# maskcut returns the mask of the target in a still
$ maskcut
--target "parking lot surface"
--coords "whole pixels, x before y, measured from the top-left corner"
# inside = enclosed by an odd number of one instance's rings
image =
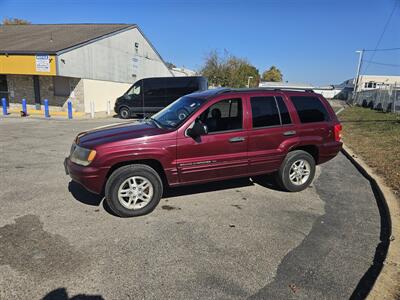
[[[363,178],[348,160],[341,154],[333,160],[318,167],[316,179],[311,187],[301,193],[285,193],[276,188],[270,176],[234,180],[168,190],[155,211],[143,217],[123,219],[114,216],[103,206],[101,198],[84,190],[64,174],[63,161],[76,134],[86,129],[121,121],[117,119],[67,121],[31,119],[1,118],[0,126],[0,299],[65,299],[79,295],[92,296],[88,299],[232,299],[338,299],[349,298],[372,263],[380,233],[380,216],[374,195],[367,180]]]

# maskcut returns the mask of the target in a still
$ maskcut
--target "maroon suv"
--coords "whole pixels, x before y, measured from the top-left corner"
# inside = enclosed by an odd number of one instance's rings
[[[66,172],[75,181],[94,193],[104,194],[109,207],[119,216],[126,217],[142,215],[151,212],[158,204],[162,195],[164,186],[175,186],[270,173],[275,173],[278,181],[284,189],[292,192],[304,190],[312,182],[315,172],[315,165],[325,162],[335,157],[341,148],[341,126],[334,112],[327,101],[321,95],[308,91],[249,89],[238,90],[230,89],[215,89],[183,96],[161,111],[151,117],[140,122],[127,123],[109,126],[81,133],[77,136],[72,146],[70,155],[65,161]]]

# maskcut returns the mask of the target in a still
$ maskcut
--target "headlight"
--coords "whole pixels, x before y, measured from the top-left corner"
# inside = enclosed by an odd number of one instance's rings
[[[96,151],[94,150],[87,149],[74,144],[71,148],[70,159],[73,162],[80,165],[87,166],[92,162],[96,155]]]

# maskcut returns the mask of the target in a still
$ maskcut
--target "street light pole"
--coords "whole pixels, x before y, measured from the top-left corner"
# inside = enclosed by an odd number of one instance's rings
[[[359,53],[359,59],[358,63],[356,76],[354,84],[354,89],[353,100],[356,100],[356,96],[358,87],[359,81],[360,72],[363,58],[364,50],[359,50],[355,52],[358,53]]]
[[[250,80],[253,79],[253,76],[248,76],[248,82],[247,87],[250,88]]]

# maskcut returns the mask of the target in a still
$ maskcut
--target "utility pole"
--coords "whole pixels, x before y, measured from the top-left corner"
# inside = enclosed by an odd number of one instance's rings
[[[253,76],[248,76],[248,82],[247,87],[250,88],[250,80],[253,79]]]
[[[365,49],[356,51],[356,53],[359,53],[359,58],[357,70],[356,76],[354,84],[353,102],[353,104],[356,99],[356,97],[359,81],[359,79],[362,62],[363,58],[364,50]]]

